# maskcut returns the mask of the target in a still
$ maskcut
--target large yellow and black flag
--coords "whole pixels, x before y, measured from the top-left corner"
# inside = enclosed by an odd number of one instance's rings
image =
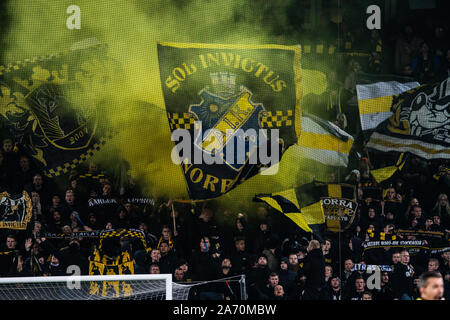
[[[91,98],[97,94],[92,89],[94,83],[102,83],[107,81],[105,64],[111,61],[107,56],[106,46],[99,43],[94,39],[88,39],[73,45],[70,49],[63,52],[42,57],[36,57],[0,67],[0,120],[6,125],[15,141],[27,153],[31,155],[47,176],[51,177],[66,173],[90,157],[104,145],[109,134],[102,129],[98,107]]]
[[[323,209],[320,200],[321,196],[324,194],[322,189],[315,181],[302,186],[271,194],[256,194],[254,200],[257,201],[262,201],[279,211],[294,222],[302,229],[308,232],[313,232],[310,225],[322,224],[325,222]]]
[[[201,200],[215,198],[227,192],[264,169],[278,163],[284,151],[291,145],[296,143],[301,130],[301,114],[299,101],[301,97],[300,78],[300,46],[266,45],[234,45],[179,43],[158,43],[158,57],[161,81],[167,115],[172,136],[172,140],[176,142],[172,160],[181,166],[187,185],[189,195],[192,200]],[[185,133],[189,134],[180,138]]]
[[[326,230],[333,232],[342,232],[352,225],[356,212],[357,204],[355,194],[355,186],[344,184],[328,184],[316,181],[314,181],[295,188],[289,189],[281,192],[269,194],[259,194],[255,196],[255,201],[264,201],[272,207],[283,213],[305,231],[312,232],[311,226],[326,223]]]
[[[450,115],[449,111],[450,101],[450,77],[439,83],[427,84],[419,86],[392,97],[391,110],[392,114],[386,119],[378,125],[367,143],[367,147],[382,152],[392,152],[397,153],[408,152],[420,157],[428,160],[437,159],[450,159]]]

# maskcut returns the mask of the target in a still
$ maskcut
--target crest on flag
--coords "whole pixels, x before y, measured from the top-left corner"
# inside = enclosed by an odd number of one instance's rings
[[[210,132],[205,137],[197,136],[194,142],[195,146],[205,152],[212,154],[219,152],[224,162],[231,168],[238,171],[244,166],[252,153],[256,151],[255,147],[251,148],[249,138],[244,142],[245,158],[245,162],[240,162],[236,160],[237,154],[232,153],[233,161],[227,161],[226,156],[226,151],[227,143],[235,137],[239,129],[246,131],[248,129],[261,129],[261,115],[264,111],[264,106],[260,103],[251,102],[252,92],[242,84],[237,93],[235,89],[235,84],[236,74],[220,73],[212,73],[211,76],[213,87],[213,91],[208,87],[202,89],[199,94],[202,100],[199,104],[191,104],[188,109],[196,118],[202,122],[202,129]],[[255,146],[259,143],[257,134],[251,144]]]
[[[334,224],[328,223],[328,227],[329,231],[336,232],[340,232],[349,228],[352,224],[356,214],[356,210],[358,205],[355,200],[342,198],[325,197],[320,199],[323,207],[325,218],[328,221],[333,221],[340,222]]]

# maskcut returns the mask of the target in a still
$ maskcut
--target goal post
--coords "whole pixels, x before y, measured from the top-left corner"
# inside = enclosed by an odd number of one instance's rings
[[[79,275],[38,277],[20,277],[0,278],[0,300],[108,300],[115,299],[138,300],[186,300],[188,296],[191,285],[187,285],[172,283],[172,274],[140,274],[138,275],[97,275],[83,276]]]
[[[246,300],[246,290],[245,275],[241,275],[208,281],[196,281],[181,283],[173,283],[171,274],[103,275],[79,275],[74,274],[66,276],[15,277],[0,278],[0,300],[125,300],[189,300],[191,287],[199,288],[192,293],[194,296],[201,292],[203,285],[215,283],[222,283],[237,300]]]

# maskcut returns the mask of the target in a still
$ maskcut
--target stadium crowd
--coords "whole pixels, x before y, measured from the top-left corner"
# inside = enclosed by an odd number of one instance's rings
[[[1,240],[0,273],[2,277],[66,275],[66,267],[78,264],[82,274],[88,274],[89,262],[92,258],[92,247],[99,239],[71,237],[71,232],[125,228],[143,230],[148,251],[135,242],[124,238],[108,253],[114,255],[123,250],[131,250],[135,273],[144,274],[171,273],[175,282],[211,281],[246,274],[246,298],[264,300],[317,300],[410,300],[420,297],[417,284],[421,275],[431,271],[438,271],[443,277],[445,285],[445,298],[450,299],[450,250],[434,254],[425,249],[391,248],[374,249],[369,255],[363,249],[364,242],[373,239],[391,239],[395,229],[428,230],[450,234],[450,206],[448,198],[450,183],[448,161],[440,160],[426,161],[413,155],[409,157],[404,168],[391,179],[389,186],[379,186],[370,174],[372,163],[383,155],[371,154],[367,151],[347,168],[346,182],[358,186],[358,208],[353,225],[342,233],[325,232],[319,237],[304,232],[278,212],[264,205],[258,206],[255,213],[233,212],[227,208],[216,208],[207,204],[196,205],[175,203],[171,200],[139,201],[135,199],[147,199],[133,179],[121,190],[108,175],[108,169],[102,172],[95,162],[90,162],[87,168],[78,168],[65,177],[67,183],[62,188],[35,168],[32,157],[21,152],[14,139],[4,138],[0,155],[0,183],[3,190],[28,191],[33,203],[32,220],[27,231],[0,229]],[[450,50],[447,26],[438,25],[420,34],[413,31],[413,25],[407,24],[397,36],[388,40],[395,45],[395,58],[389,66],[383,56],[383,42],[378,31],[372,31],[367,50],[371,57],[365,72],[380,73],[395,69],[395,74],[413,77],[423,84],[450,76]],[[229,284],[222,281],[208,283],[192,290],[190,299],[240,299],[240,287],[235,283]],[[363,67],[354,59],[348,58],[348,71],[337,77],[329,76],[329,88],[342,88],[349,91],[355,91],[355,74]],[[354,267],[364,265],[392,266],[390,270],[379,273],[380,285],[377,289],[368,287],[369,273]],[[349,120],[344,107],[343,112],[330,111],[339,126],[353,134],[357,134],[358,119]],[[368,186],[388,190],[379,200],[365,192]],[[61,238],[44,237],[48,233],[68,235]],[[344,37],[353,38],[351,30],[347,30]]]

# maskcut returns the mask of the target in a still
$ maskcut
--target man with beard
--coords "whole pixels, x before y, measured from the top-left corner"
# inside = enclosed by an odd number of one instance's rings
[[[219,291],[222,292],[225,300],[240,300],[239,292],[240,294],[240,284],[235,281],[231,282],[227,280],[223,282],[218,282]],[[231,271],[232,267],[231,261],[229,257],[223,257],[221,264],[221,272],[219,277],[222,279],[229,278],[236,275]]]
[[[249,300],[257,299],[257,300],[266,298],[264,294],[264,288],[268,280],[271,273],[267,265],[267,257],[263,254],[255,255],[250,258],[251,266],[246,275],[248,286],[248,290]]]

